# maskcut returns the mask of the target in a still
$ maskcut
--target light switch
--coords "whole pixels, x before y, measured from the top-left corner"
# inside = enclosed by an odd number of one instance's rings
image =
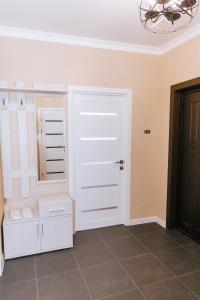
[[[150,134],[151,132],[151,130],[147,129],[145,130],[144,131],[145,134]]]

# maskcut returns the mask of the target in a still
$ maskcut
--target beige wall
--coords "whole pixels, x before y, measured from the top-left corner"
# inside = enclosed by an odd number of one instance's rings
[[[171,51],[162,57],[162,72],[163,76],[162,85],[162,91],[159,105],[156,112],[160,115],[160,119],[158,123],[159,128],[157,140],[158,154],[157,161],[159,168],[157,175],[157,196],[155,197],[156,201],[156,215],[164,219],[165,219],[166,215],[167,182],[168,149],[169,123],[170,90],[170,86],[188,80],[193,79],[200,76],[200,60],[198,56],[200,52],[200,37],[196,38]]]
[[[129,88],[133,89],[133,136],[132,159],[132,218],[148,217],[156,215],[165,220],[166,214],[167,180],[168,148],[170,85],[200,76],[200,60],[197,55],[200,51],[200,36],[171,51],[162,57],[105,50],[61,45],[25,40],[5,38],[0,38],[0,79],[11,81],[23,80],[30,83],[35,82],[63,83],[70,84],[110,87]],[[53,193],[55,187],[38,186],[37,193],[43,193],[50,188]],[[153,131],[151,135],[144,135],[144,128],[149,128]],[[32,186],[35,191],[36,182],[32,182]],[[64,185],[58,188],[64,190]]]
[[[155,216],[157,199],[162,193],[158,190],[159,174],[162,169],[158,162],[158,156],[166,156],[159,153],[158,140],[159,133],[161,129],[159,108],[162,101],[160,97],[162,87],[160,83],[161,79],[161,57],[151,55],[137,54],[107,50],[47,43],[43,42],[9,38],[0,38],[0,79],[8,80],[12,82],[19,81],[25,81],[29,83],[36,82],[62,83],[78,85],[86,85],[119,88],[129,88],[133,90],[133,133],[132,162],[132,211],[131,218],[137,218]],[[152,129],[152,135],[144,135],[144,128]],[[43,192],[50,187],[40,186],[38,192]]]
[[[44,96],[38,96],[40,97],[35,97],[36,105],[37,105],[37,109],[40,108],[63,108],[64,110],[65,104],[65,98],[63,97],[58,97],[58,98],[55,96],[50,97]]]

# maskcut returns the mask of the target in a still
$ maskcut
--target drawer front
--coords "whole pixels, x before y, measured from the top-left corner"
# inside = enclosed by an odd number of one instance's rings
[[[21,223],[17,223],[6,225],[5,224],[3,228],[4,234],[4,247],[5,257],[6,259],[11,258],[28,255],[41,252],[40,251],[40,242],[39,223],[38,221],[32,222]]]
[[[70,202],[71,203],[61,204],[57,204],[49,206],[39,206],[39,213],[40,217],[51,217],[55,216],[70,215],[72,214],[72,203]]]

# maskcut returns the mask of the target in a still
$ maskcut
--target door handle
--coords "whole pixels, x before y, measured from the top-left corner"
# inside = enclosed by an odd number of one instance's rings
[[[48,212],[51,213],[62,212],[66,211],[63,209],[55,209],[53,210],[49,209]]]
[[[120,165],[124,164],[124,160],[120,160],[115,162],[116,164],[120,164]]]

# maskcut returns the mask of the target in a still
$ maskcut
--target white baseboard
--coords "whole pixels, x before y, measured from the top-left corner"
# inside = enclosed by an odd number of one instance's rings
[[[4,258],[3,253],[0,257],[0,278],[3,274],[4,266]]]
[[[148,223],[155,222],[157,223],[164,228],[166,228],[166,221],[161,219],[161,218],[154,216],[152,217],[140,218],[136,219],[132,219],[131,221],[131,225],[136,225]]]

